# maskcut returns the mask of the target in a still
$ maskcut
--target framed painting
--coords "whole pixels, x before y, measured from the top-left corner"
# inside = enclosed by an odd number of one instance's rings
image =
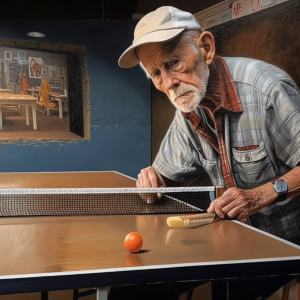
[[[57,79],[57,66],[53,65],[48,65],[48,72],[49,78],[53,79]]]
[[[42,72],[42,63],[43,63],[41,58],[29,57],[28,58],[29,76],[31,78],[41,78]]]
[[[5,60],[12,60],[12,51],[4,51],[4,56]]]

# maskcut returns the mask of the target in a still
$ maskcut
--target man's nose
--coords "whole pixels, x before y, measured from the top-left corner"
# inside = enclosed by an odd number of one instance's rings
[[[176,76],[175,75],[175,74],[169,71],[164,71],[166,72],[162,72],[162,76],[164,88],[167,90],[171,89],[179,85],[180,83],[180,82]]]

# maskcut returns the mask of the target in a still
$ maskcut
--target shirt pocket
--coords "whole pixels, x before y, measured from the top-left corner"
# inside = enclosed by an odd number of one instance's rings
[[[252,187],[260,185],[265,182],[276,176],[275,172],[269,157],[262,141],[259,146],[255,149],[251,150],[240,151],[232,148],[233,161],[234,167],[233,165],[234,171],[239,176],[241,181],[247,185],[244,187]]]

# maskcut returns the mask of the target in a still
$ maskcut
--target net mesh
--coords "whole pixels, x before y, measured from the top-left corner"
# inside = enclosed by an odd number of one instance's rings
[[[202,189],[184,189],[179,190],[166,188],[157,190],[157,192],[151,191],[151,193],[147,192],[143,189],[111,190],[102,189],[89,191],[83,189],[73,190],[61,190],[57,191],[45,190],[32,191],[28,190],[23,191],[19,190],[0,192],[0,216],[4,217],[17,216],[63,216],[104,215],[132,215],[155,214],[180,213],[195,213],[201,211],[206,211],[215,194],[213,188]]]

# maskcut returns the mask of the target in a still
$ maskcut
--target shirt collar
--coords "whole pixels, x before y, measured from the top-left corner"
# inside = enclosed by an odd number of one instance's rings
[[[208,103],[207,99],[211,100],[215,105],[215,111],[221,109],[229,111],[234,113],[237,112],[243,112],[243,110],[241,102],[234,82],[225,60],[219,56],[215,56],[214,61],[211,67],[212,72],[216,73],[215,75],[210,77],[208,84],[207,93],[204,99],[201,101],[200,106],[207,107],[205,108],[211,109],[211,105]],[[219,86],[217,95],[214,90],[216,89],[215,86]],[[217,85],[213,81],[218,80]]]

